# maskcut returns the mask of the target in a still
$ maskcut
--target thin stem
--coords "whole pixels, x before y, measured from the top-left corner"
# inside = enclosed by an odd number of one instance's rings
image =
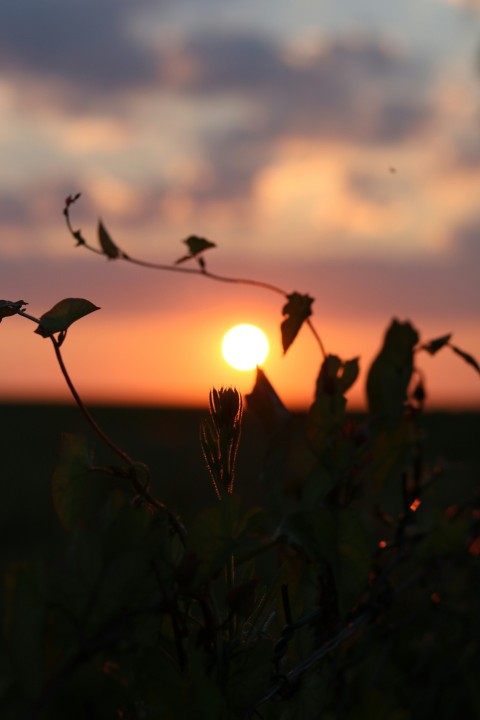
[[[59,365],[66,382],[80,410],[96,434],[108,447],[131,467],[135,467],[135,461],[124,451],[119,447],[107,436],[94,419],[82,401],[68,373],[62,357],[59,344],[52,334],[50,336]],[[129,477],[137,494],[145,498],[146,502],[159,510],[166,512],[173,527],[179,536],[183,545],[186,543],[186,529],[170,508],[152,495],[142,484],[136,476],[133,475]]]
[[[79,409],[99,439],[106,445],[131,468],[135,468],[136,462],[112,440],[99,426],[83,402],[76,389],[64,363],[60,348],[60,342],[51,334],[47,336],[52,342],[57,360],[63,376],[72,395]],[[186,543],[186,529],[171,509],[159,500],[155,498],[141,482],[135,474],[131,474],[129,478],[136,493],[145,499],[147,503],[159,510],[166,512],[175,531],[179,536],[184,547]],[[18,314],[39,325],[41,324],[39,319],[20,310]]]
[[[325,348],[321,339],[311,320],[307,319],[306,323],[314,336],[319,346],[322,355],[324,360],[326,359],[327,354]]]
[[[129,465],[133,465],[134,461],[128,454],[116,445],[103,431],[92,416],[84,404],[77,391],[70,377],[63,360],[59,343],[53,335],[49,335],[53,345],[57,360],[64,378],[75,401],[80,410],[98,437],[117,455],[125,462]]]
[[[287,298],[288,293],[281,288],[272,284],[247,278],[240,278],[220,275],[209,271],[205,268],[194,268],[180,267],[176,265],[169,265],[141,260],[125,254],[121,254],[115,259],[121,260],[143,267],[151,269],[201,276],[217,281],[232,284],[237,284],[248,285],[261,288],[266,289],[281,295]],[[80,244],[88,250],[100,255],[104,255],[103,251],[96,248],[85,241]]]
[[[150,262],[134,258],[120,250],[116,260],[123,260],[142,267],[169,272],[174,272],[192,275],[202,276],[214,281],[232,284],[238,284],[261,288],[270,291],[288,298],[288,293],[283,289],[270,283],[246,278],[240,278],[220,275],[209,271],[203,266],[198,268],[179,267],[176,265],[169,265],[158,263]],[[102,249],[99,249],[89,244],[80,233],[80,231],[75,231],[71,223],[69,210],[70,206],[78,199],[79,195],[68,201],[63,211],[68,229],[70,233],[79,245],[94,253],[101,255],[105,254]],[[319,347],[324,360],[326,357],[326,351],[322,341],[311,320],[309,318],[306,322],[316,341]]]

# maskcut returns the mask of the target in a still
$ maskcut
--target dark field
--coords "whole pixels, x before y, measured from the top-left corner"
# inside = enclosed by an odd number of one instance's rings
[[[62,432],[81,433],[91,436],[96,450],[96,463],[112,464],[116,460],[92,435],[84,419],[75,406],[26,405],[0,404],[1,449],[0,558],[4,560],[54,541],[61,533],[52,509],[49,491],[49,479],[55,464]],[[214,495],[199,445],[199,424],[208,411],[158,408],[97,407],[92,411],[100,426],[133,457],[148,464],[151,470],[155,494],[187,520],[201,507],[214,501]],[[480,479],[480,413],[434,413],[424,417],[427,462],[440,464],[444,468],[443,481],[446,488],[457,489],[459,482],[470,487]],[[261,486],[259,475],[266,446],[266,437],[256,419],[245,413],[244,429],[239,454],[237,477],[237,487],[247,503],[261,501]]]

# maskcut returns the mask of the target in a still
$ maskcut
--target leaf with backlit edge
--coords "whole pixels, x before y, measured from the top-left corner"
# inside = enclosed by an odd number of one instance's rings
[[[295,339],[303,323],[312,313],[311,307],[314,299],[307,294],[303,295],[296,292],[287,295],[288,302],[284,306],[282,310],[282,314],[287,316],[281,325],[282,343],[284,354],[286,352]]]
[[[39,321],[39,325],[35,332],[43,337],[48,337],[54,333],[59,332],[65,332],[74,322],[90,313],[100,309],[100,308],[89,301],[81,298],[67,298],[60,301],[40,317]]]

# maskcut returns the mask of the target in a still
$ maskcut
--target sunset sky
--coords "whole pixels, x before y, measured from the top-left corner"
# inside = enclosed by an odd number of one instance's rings
[[[305,327],[284,358],[280,342],[283,298],[262,289],[217,283],[204,278],[150,270],[103,258],[75,246],[62,219],[63,200],[71,193],[83,193],[72,210],[72,222],[94,244],[99,217],[122,250],[137,258],[170,265],[186,251],[181,241],[191,233],[205,237],[219,246],[204,255],[210,272],[261,280],[315,297],[313,321],[328,351],[347,359],[360,355],[362,376],[350,393],[353,405],[363,404],[365,374],[392,317],[412,320],[424,341],[452,331],[456,344],[480,359],[480,2],[476,0],[149,0],[2,0],[0,7],[0,299],[27,301],[29,312],[38,317],[63,297],[85,297],[102,308],[72,326],[64,346],[64,357],[81,395],[88,401],[204,405],[211,385],[234,384],[243,392],[250,391],[255,373],[229,369],[221,355],[222,336],[234,323],[259,324],[270,338],[271,350],[263,369],[287,405],[298,408],[310,402],[321,358],[312,334]],[[13,316],[0,324],[0,399],[66,400],[68,395],[49,342],[34,334],[32,322]],[[418,364],[426,372],[429,407],[480,407],[480,380],[475,371],[446,349],[435,357],[419,355]]]

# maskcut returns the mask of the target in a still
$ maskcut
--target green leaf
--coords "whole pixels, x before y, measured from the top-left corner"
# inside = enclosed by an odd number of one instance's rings
[[[358,510],[354,508],[341,509],[337,512],[324,508],[294,512],[287,517],[279,528],[279,539],[285,538],[293,547],[299,548],[316,562],[323,560],[329,564],[334,575],[341,613],[346,615],[366,587],[371,560],[370,550],[366,535],[358,515]]]
[[[288,302],[284,306],[282,310],[282,314],[287,316],[285,320],[281,324],[282,342],[284,353],[286,352],[296,337],[303,323],[312,313],[311,307],[314,299],[307,294],[303,295],[296,292],[287,295]]]
[[[431,355],[436,354],[439,350],[449,343],[452,335],[451,333],[432,340],[422,345],[419,349],[427,351]]]
[[[92,459],[86,436],[71,434],[62,434],[62,442],[57,465],[52,476],[51,489],[54,508],[63,526],[67,529],[71,529],[77,526],[82,517],[87,483]]]
[[[3,318],[14,315],[23,310],[27,303],[23,300],[15,301],[1,300],[0,303],[0,323]]]
[[[40,323],[35,332],[43,337],[47,337],[57,332],[65,332],[74,322],[90,313],[101,309],[89,301],[81,298],[67,298],[60,301],[40,317]]]
[[[236,555],[238,564],[255,555],[257,551],[261,551],[261,542],[255,535],[251,525],[255,523],[255,518],[260,512],[258,508],[252,508],[246,511],[242,509],[239,497],[235,495],[227,495],[214,506],[203,511],[196,517],[189,534],[189,547],[201,562],[196,578],[199,583],[217,576],[232,555]]]
[[[174,262],[176,264],[180,264],[190,259],[195,258],[202,253],[208,249],[216,247],[216,244],[204,238],[198,236],[192,235],[187,238],[183,241],[187,246],[189,251],[187,255],[183,256]]]
[[[104,254],[110,259],[115,259],[119,257],[127,258],[128,256],[122,251],[118,247],[111,238],[105,227],[101,221],[99,221],[98,226],[98,237],[100,245]]]
[[[352,506],[338,511],[337,521],[338,561],[332,569],[336,579],[340,608],[343,614],[346,614],[367,586],[368,574],[370,569],[371,559],[370,549],[366,534],[358,515],[358,510]]]
[[[480,375],[480,365],[473,356],[465,352],[454,345],[450,345],[451,349],[463,359],[467,363],[474,367],[474,368]]]

